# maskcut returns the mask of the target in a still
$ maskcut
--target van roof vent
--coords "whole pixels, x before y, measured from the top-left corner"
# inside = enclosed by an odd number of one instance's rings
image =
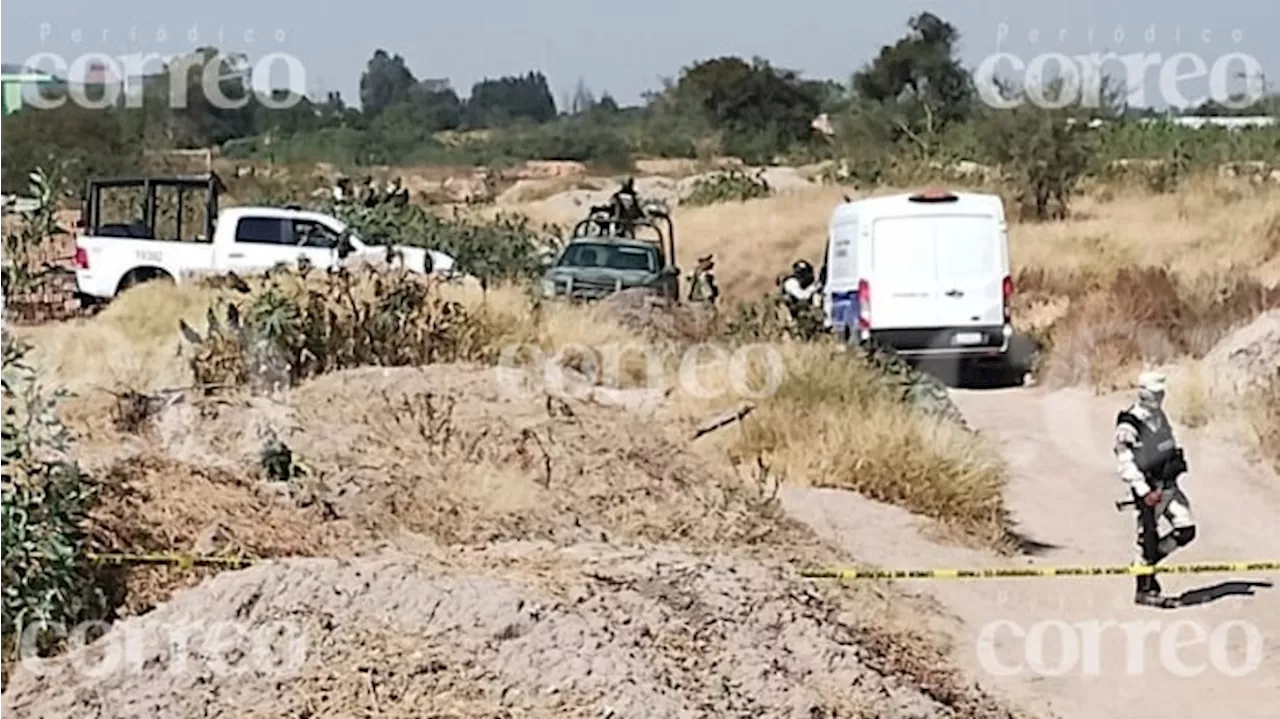
[[[953,202],[958,200],[957,196],[949,190],[945,188],[929,188],[910,196],[909,200],[915,202],[931,203],[944,202]]]

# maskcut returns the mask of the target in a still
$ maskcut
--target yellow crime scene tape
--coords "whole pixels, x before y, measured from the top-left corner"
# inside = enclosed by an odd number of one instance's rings
[[[1136,565],[971,569],[919,569],[911,570],[839,568],[804,570],[799,575],[807,578],[848,579],[980,579],[1083,576],[1139,575],[1165,573],[1180,574],[1257,572],[1264,571],[1280,571],[1280,561],[1268,561],[1184,564],[1149,567]]]
[[[850,580],[925,579],[998,579],[1002,578],[1128,576],[1150,574],[1244,573],[1249,572],[1280,571],[1280,559],[1248,562],[1203,563],[1155,566],[1126,565],[971,569],[867,569],[837,568],[801,570],[798,575],[805,578]],[[203,555],[179,553],[138,554],[120,553],[88,553],[87,558],[96,563],[113,564],[161,564],[187,568],[198,566],[247,567],[265,560],[256,557]]]
[[[86,557],[93,562],[103,564],[133,565],[138,564],[153,564],[172,565],[187,568],[195,566],[222,566],[247,567],[262,560],[250,557],[232,556],[198,555],[178,553],[144,554],[114,553],[90,553]]]

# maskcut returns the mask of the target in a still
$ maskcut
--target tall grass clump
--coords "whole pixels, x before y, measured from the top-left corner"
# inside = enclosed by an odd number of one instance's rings
[[[792,481],[811,485],[854,490],[872,499],[894,504],[993,540],[1005,536],[1007,518],[1001,494],[1007,476],[1004,463],[994,448],[959,424],[918,411],[904,401],[894,383],[862,356],[835,352],[821,344],[788,343],[780,345],[786,367],[784,380],[775,394],[762,400],[730,452],[742,458],[765,454]]]

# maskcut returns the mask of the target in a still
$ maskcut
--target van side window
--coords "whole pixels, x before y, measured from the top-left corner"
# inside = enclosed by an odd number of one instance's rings
[[[280,245],[294,245],[292,229],[288,221],[280,218],[250,217],[243,217],[237,223],[235,242]]]

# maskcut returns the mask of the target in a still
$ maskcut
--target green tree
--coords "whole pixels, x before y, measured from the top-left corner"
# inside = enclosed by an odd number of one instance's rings
[[[1095,166],[1102,137],[1099,129],[1091,126],[1089,115],[1080,108],[1048,109],[1027,101],[1009,109],[991,110],[977,118],[980,138],[989,160],[999,164],[1014,185],[1021,215],[1030,219],[1061,219],[1069,216],[1071,200],[1080,182]],[[1063,86],[1061,80],[1050,83],[1040,94],[1053,101],[1060,96]],[[1012,94],[1025,95],[1025,89]]]
[[[597,103],[594,95],[586,86],[583,79],[579,78],[578,82],[571,100],[568,104],[567,111],[572,115],[576,115],[584,113],[594,109]]]
[[[907,135],[926,142],[949,124],[963,121],[971,113],[974,90],[971,77],[954,55],[960,36],[955,27],[929,12],[923,12],[909,20],[910,32],[892,45],[884,46],[873,61],[853,76],[852,85],[857,98],[889,109],[892,124],[898,136]]]
[[[619,112],[619,106],[615,100],[608,92],[604,92],[595,105],[595,109],[600,112],[609,114],[613,114]]]
[[[496,79],[487,78],[473,85],[471,94],[466,104],[466,115],[467,125],[473,127],[498,127],[522,121],[540,124],[555,119],[558,113],[547,79],[542,73],[532,71],[522,76],[507,76]]]
[[[749,63],[738,57],[721,57],[700,62],[685,68],[679,80],[668,89],[669,100],[666,104],[676,112],[698,116],[723,135],[724,150],[750,159],[767,161],[771,155],[785,150],[793,144],[812,138],[811,122],[821,109],[823,98],[818,86],[801,80],[797,72],[774,67],[766,60],[756,57]]]
[[[452,89],[432,90],[420,86],[411,94],[411,100],[417,107],[422,121],[432,132],[456,129],[461,126],[464,116],[464,104]]]
[[[396,103],[407,99],[418,82],[407,66],[403,57],[398,54],[392,56],[382,49],[377,49],[369,61],[360,81],[360,99],[364,114],[370,118],[375,117],[388,107]]]

